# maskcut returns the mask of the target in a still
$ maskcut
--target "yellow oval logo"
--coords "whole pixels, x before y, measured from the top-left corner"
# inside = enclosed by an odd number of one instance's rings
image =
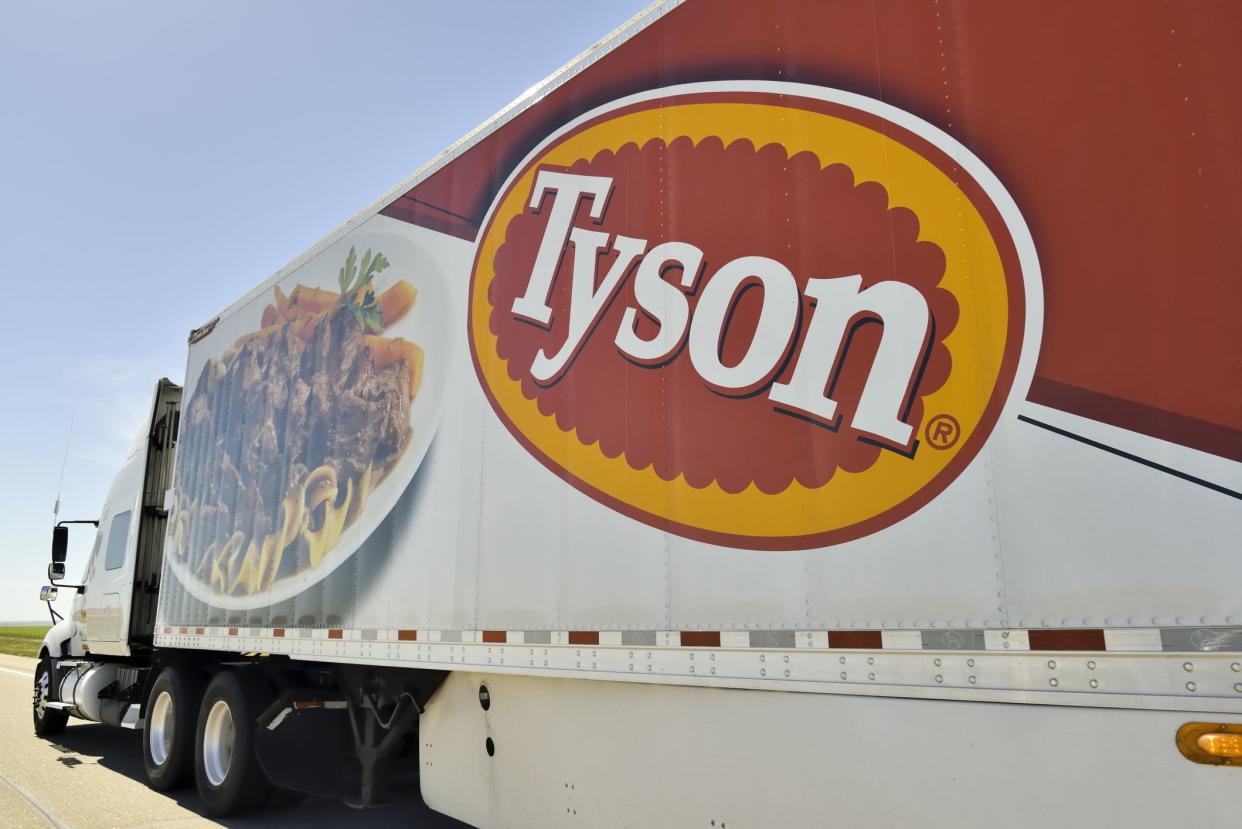
[[[702,84],[638,95],[588,114],[546,139],[513,174],[490,209],[472,272],[469,336],[478,377],[496,412],[515,437],[550,470],[600,502],[655,527],[712,543],[754,549],[798,549],[829,545],[864,536],[907,517],[941,492],[978,454],[1011,395],[1023,347],[1038,347],[1038,267],[1028,233],[1009,196],[979,160],[943,133],[879,102],[821,88],[756,82]]]

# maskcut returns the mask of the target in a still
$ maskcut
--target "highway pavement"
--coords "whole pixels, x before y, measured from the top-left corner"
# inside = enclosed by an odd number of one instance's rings
[[[218,820],[203,817],[194,787],[169,793],[154,792],[146,786],[141,754],[141,733],[72,720],[62,735],[43,741],[33,734],[31,712],[34,660],[0,654],[0,827],[7,829],[189,829],[216,826],[259,829],[353,827],[364,829],[431,827],[447,829],[466,826],[429,810],[422,802],[415,782],[391,787],[392,805],[359,812],[333,800],[302,799],[237,818]]]

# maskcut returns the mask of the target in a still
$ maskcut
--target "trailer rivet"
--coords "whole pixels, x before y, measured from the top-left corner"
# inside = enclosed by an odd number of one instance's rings
[[[943,676],[939,674],[938,673],[935,677],[935,681],[938,683],[942,683],[943,681]]]
[[[689,672],[692,674],[695,673],[695,669],[694,666],[690,666],[689,668]]]
[[[1006,642],[1003,643],[1003,648],[1007,649],[1010,648],[1010,643],[1006,641]]]
[[[1093,678],[1089,682],[1089,686],[1092,688],[1097,688],[1099,684],[1098,680],[1097,680]]]
[[[784,672],[784,676],[787,677],[791,676],[790,675],[790,672],[787,668]]]
[[[1089,660],[1087,663],[1087,668],[1090,670],[1096,670],[1096,662],[1093,660]]]
[[[942,666],[942,661],[940,658],[936,658],[933,660],[933,664],[938,667]]]
[[[867,662],[868,665],[874,665],[874,658],[872,657],[868,657]]]
[[[766,656],[761,654],[759,657],[759,661],[761,662],[765,662],[766,660]]]
[[[1047,667],[1052,670],[1056,669],[1056,664],[1055,660],[1049,660],[1047,664]]]
[[[1234,687],[1235,692],[1242,693],[1242,683],[1236,683],[1235,682]]]
[[[1191,681],[1186,683],[1186,689],[1191,692],[1196,691],[1197,687],[1195,682]]]
[[[711,675],[716,673],[716,670],[713,666],[710,670]]]
[[[689,658],[692,662],[695,658],[695,654],[694,653],[690,653],[689,656]]]
[[[975,665],[975,660],[972,658],[967,660],[967,663],[968,667],[974,667]]]
[[[715,654],[710,654],[709,656],[709,660],[712,661],[716,660],[715,659]]]
[[[1234,662],[1231,666],[1232,672],[1237,672],[1242,671],[1242,663]]]
[[[784,655],[783,657],[783,661],[786,663],[790,662],[789,661],[789,657],[788,655]]]
[[[868,679],[871,680],[875,680],[876,675],[874,674],[876,673],[869,673],[868,675]]]
[[[760,675],[762,676],[766,676],[766,670],[765,668],[760,670]]]
[[[968,677],[968,679],[969,683],[973,685],[977,682],[976,676],[972,675]]]
[[[846,657],[842,656],[840,657],[839,658],[839,663],[842,664],[846,664]]]
[[[1183,663],[1183,669],[1187,672],[1193,672],[1194,667],[1192,662],[1186,661],[1188,662]]]
[[[1055,687],[1059,686],[1059,682],[1057,678],[1053,677],[1049,681],[1050,686]]]
[[[841,672],[839,677],[843,680],[847,680],[847,673],[845,672]]]

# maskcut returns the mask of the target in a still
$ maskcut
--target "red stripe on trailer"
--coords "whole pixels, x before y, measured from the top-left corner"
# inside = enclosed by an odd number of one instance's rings
[[[184,635],[188,633],[188,628],[186,627],[180,627],[178,632],[182,635]]]
[[[197,635],[203,635],[205,632],[205,628],[201,627],[199,627],[195,629],[196,636]]]
[[[507,643],[507,631],[490,631],[486,630],[482,632],[482,641],[485,643]]]
[[[882,633],[878,631],[828,631],[828,648],[858,649],[882,649],[883,645]]]
[[[328,639],[343,639],[343,629],[329,629],[328,634]]]
[[[680,634],[680,642],[682,647],[720,647],[720,643],[721,639],[719,631],[682,631]]]
[[[279,638],[283,638],[285,635],[285,629],[281,628],[274,628],[272,636]]]
[[[568,644],[573,645],[598,645],[599,641],[599,633],[596,631],[570,631],[568,634]]]
[[[1102,651],[1106,650],[1104,631],[1100,629],[1060,629],[1058,630],[1028,630],[1029,646],[1031,651],[1051,650]]]
[[[238,628],[234,627],[228,628],[228,636],[238,636]]]
[[[173,628],[165,626],[163,631],[165,635],[171,634]]]
[[[399,630],[397,637],[399,641],[417,641],[417,630]]]

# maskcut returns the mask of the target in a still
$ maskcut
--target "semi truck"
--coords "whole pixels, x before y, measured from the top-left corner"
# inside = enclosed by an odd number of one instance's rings
[[[263,806],[274,789],[294,789],[375,806],[408,765],[429,807],[476,826],[1107,826],[1230,825],[1236,821],[1242,759],[1242,312],[1242,100],[1241,5],[1196,3],[702,1],[654,3],[190,334],[184,383],[156,382],[148,416],[97,517],[55,527],[46,600],[69,591],[73,610],[47,633],[34,679],[34,729],[50,737],[72,717],[138,730],[150,786],[196,785],[206,812],[220,816]],[[96,533],[80,584],[65,584],[68,533]]]

